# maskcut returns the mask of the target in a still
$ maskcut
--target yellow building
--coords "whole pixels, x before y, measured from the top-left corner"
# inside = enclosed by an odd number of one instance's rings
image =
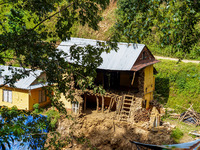
[[[9,86],[9,84],[7,84],[4,86],[0,88],[0,106],[9,106],[7,107],[17,106],[18,109],[31,110],[33,109],[33,105],[39,102],[40,106],[41,107],[45,106],[51,103],[50,102],[49,98],[46,95],[44,88],[42,88],[46,86],[46,84],[41,83],[37,80],[45,79],[45,73],[39,70],[33,72],[32,72],[31,71],[30,75],[17,81],[14,85],[14,87]],[[8,66],[0,66],[1,74],[0,83],[2,86],[5,82],[5,76],[9,76],[9,78],[12,78],[12,74],[11,71]],[[17,70],[23,69],[19,67],[12,67],[12,69]]]

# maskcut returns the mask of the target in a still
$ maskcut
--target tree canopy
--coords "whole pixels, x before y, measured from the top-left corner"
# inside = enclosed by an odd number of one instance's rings
[[[101,61],[100,54],[105,50],[109,51],[110,48],[105,44],[99,44],[100,48],[93,48],[93,51],[89,53],[90,45],[84,48],[76,47],[72,47],[71,54],[67,54],[60,50],[56,49],[56,42],[70,39],[72,25],[78,22],[84,25],[86,24],[90,27],[96,30],[98,29],[98,22],[102,19],[99,12],[104,9],[109,4],[109,0],[104,0],[100,1],[96,0],[66,0],[68,1],[60,0],[52,0],[44,1],[32,0],[28,1],[22,0],[18,1],[12,0],[3,0],[0,4],[0,9],[1,13],[0,18],[0,63],[12,65],[17,63],[19,66],[33,69],[29,71],[24,70],[20,75],[13,76],[13,79],[9,79],[7,82],[13,83],[18,79],[27,76],[33,70],[39,69],[44,71],[47,76],[47,82],[50,84],[54,84],[60,92],[66,93],[71,88],[65,83],[72,79],[68,75],[72,73],[78,77],[75,79],[93,79],[90,77],[94,77],[96,67],[100,65]],[[70,65],[66,60],[67,56],[77,61],[76,65]],[[85,59],[81,59],[76,55],[82,51],[83,58],[86,58],[91,61],[86,64]],[[48,21],[52,27],[53,25],[53,31],[49,26]],[[94,58],[96,59],[89,59]]]
[[[110,47],[105,43],[97,43],[100,47],[93,47],[89,45],[85,47],[72,46],[71,50],[71,54],[67,54],[60,50],[56,49],[57,43],[59,41],[70,39],[72,25],[78,22],[83,25],[87,24],[90,27],[96,31],[98,28],[98,22],[102,19],[99,12],[104,9],[109,4],[109,0],[33,0],[2,0],[0,3],[0,64],[7,65],[17,65],[26,68],[30,68],[31,70],[24,69],[19,72],[13,72],[13,78],[6,78],[5,84],[9,83],[13,86],[16,81],[29,75],[31,71],[38,69],[43,70],[46,74],[47,77],[46,82],[50,85],[47,89],[53,105],[61,111],[62,104],[58,102],[59,94],[63,93],[65,94],[72,86],[68,84],[71,80],[71,74],[75,75],[81,89],[84,89],[88,87],[95,88],[93,84],[93,80],[96,73],[96,67],[100,65],[102,61],[100,54],[104,51],[109,51]],[[11,113],[11,121],[17,114],[23,116],[27,112],[15,112],[18,110],[14,110],[15,114],[16,115],[12,116],[12,109],[7,109],[3,112],[7,114]],[[1,136],[0,145],[10,139],[6,138],[6,136],[12,128],[1,133]],[[0,125],[0,131],[4,131],[5,126],[10,127],[13,125],[14,121],[8,122],[3,121]],[[75,64],[69,64],[65,59],[70,57],[75,60]],[[79,55],[86,59],[80,59]],[[23,134],[15,134],[20,137]],[[54,94],[52,97],[51,94],[54,90]],[[20,127],[17,123],[16,127]]]
[[[157,45],[163,47],[171,45],[173,50],[172,49],[172,53],[180,53],[180,57],[183,58],[185,54],[190,52],[192,46],[198,42],[199,42],[199,30],[197,30],[199,22],[200,16],[200,9],[199,11],[200,2],[196,0],[184,0],[186,1],[178,0],[147,0],[141,1],[135,0],[129,1],[131,0],[118,0],[118,8],[117,12],[118,18],[117,22],[115,26],[116,31],[117,31],[114,37],[119,40],[120,39],[129,42],[139,43],[147,38],[151,39],[152,38],[151,42],[157,42]]]

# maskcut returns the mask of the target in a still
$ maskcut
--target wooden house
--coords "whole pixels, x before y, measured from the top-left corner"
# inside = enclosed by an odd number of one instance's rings
[[[38,71],[31,72],[30,75],[15,82],[14,87],[12,87],[8,84],[5,85],[0,88],[0,106],[6,106],[8,107],[17,106],[18,109],[31,110],[33,109],[33,105],[37,103],[39,103],[41,107],[43,107],[51,103],[50,102],[49,98],[46,95],[44,90],[43,89],[44,86],[47,86],[37,80],[45,79],[46,78],[45,73],[44,73],[40,70],[36,70]],[[0,69],[1,73],[0,80],[0,85],[4,85],[5,83],[5,76],[7,76],[10,78],[12,78],[12,73],[10,69],[8,68],[11,66],[2,66],[1,64]],[[16,67],[10,67],[13,69],[17,71],[18,71],[24,68]]]
[[[88,108],[94,108],[98,110],[100,109],[103,111],[106,109],[111,110],[115,110],[119,112],[124,109],[130,107],[129,105],[132,105],[132,101],[136,96],[141,98],[140,101],[142,101],[143,107],[148,109],[150,101],[153,100],[153,92],[155,88],[154,68],[153,64],[160,62],[154,58],[154,57],[148,48],[143,44],[138,44],[118,43],[118,50],[116,51],[113,50],[109,53],[104,52],[100,55],[103,59],[103,63],[97,68],[97,76],[94,84],[101,85],[106,89],[106,95],[98,95],[89,90],[86,92],[79,95],[82,99],[80,103],[73,104],[69,101],[65,103],[67,109],[78,110],[83,112]],[[70,47],[75,44],[83,47],[89,44],[96,47],[96,40],[77,38],[71,38],[71,40],[61,42],[61,43],[57,48],[70,54]],[[126,98],[131,103],[129,104],[125,102]],[[73,60],[67,60],[71,63],[73,63]]]

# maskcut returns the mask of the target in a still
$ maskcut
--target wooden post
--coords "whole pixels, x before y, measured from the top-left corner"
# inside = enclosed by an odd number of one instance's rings
[[[131,85],[133,85],[135,77],[135,73],[137,72],[134,72],[132,80]]]
[[[104,96],[102,96],[102,113],[104,113]]]
[[[84,112],[86,112],[86,94],[84,94]]]
[[[114,97],[112,102],[111,107],[111,109],[116,101],[116,97]]]
[[[99,101],[98,96],[96,96],[97,105],[96,109],[98,113],[99,107]]]
[[[112,102],[113,98],[111,95],[110,105],[109,103],[108,113],[109,112],[110,112]]]

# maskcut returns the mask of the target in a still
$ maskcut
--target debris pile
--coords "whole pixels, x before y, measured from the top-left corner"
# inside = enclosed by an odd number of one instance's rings
[[[146,122],[150,120],[150,112],[147,110],[143,108],[144,109],[140,109],[135,112],[134,117],[134,121],[137,123],[141,121],[142,121]]]
[[[95,147],[97,149],[101,149],[110,150],[114,149],[118,150],[123,149],[136,149],[135,145],[131,144],[130,140],[151,144],[161,145],[164,143],[168,144],[172,144],[173,140],[170,135],[170,131],[165,128],[158,132],[152,131],[140,126],[136,126],[135,124],[131,124],[127,122],[115,120],[115,112],[105,113],[98,113],[94,110],[92,113],[87,115],[80,118],[76,118],[76,120],[64,119],[60,120],[57,131],[61,134],[60,139],[70,135],[72,141],[71,144],[67,145],[65,149],[73,150],[92,149],[91,147]],[[79,144],[80,138],[87,142]]]
[[[194,111],[193,107],[192,106],[191,104],[190,108],[187,109],[187,111],[181,114],[179,120],[187,123],[191,123],[196,125],[197,127],[200,123],[200,114]]]

